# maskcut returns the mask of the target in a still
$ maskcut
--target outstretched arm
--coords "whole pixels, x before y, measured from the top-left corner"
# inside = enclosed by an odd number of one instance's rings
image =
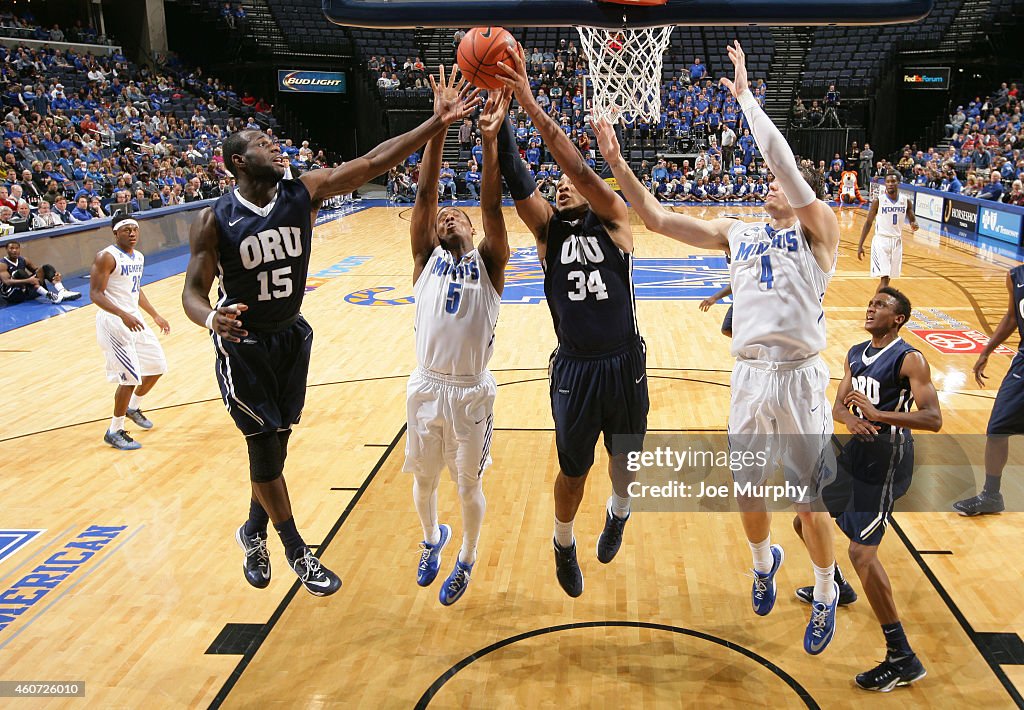
[[[595,130],[601,152],[617,180],[619,187],[634,210],[638,213],[647,229],[670,237],[699,248],[723,250],[728,251],[728,230],[735,222],[730,219],[703,220],[667,210],[660,204],[655,196],[642,185],[623,158],[613,127],[602,119],[595,124]]]
[[[305,173],[300,178],[309,191],[314,202],[323,200],[333,196],[350,193],[372,179],[386,172],[400,163],[432,137],[446,130],[450,124],[470,114],[479,103],[478,90],[474,90],[462,80],[456,81],[457,67],[453,67],[450,77],[446,80],[443,65],[439,70],[440,86],[431,75],[430,82],[435,92],[434,115],[415,129],[382,143],[364,155],[331,170],[316,170]],[[439,98],[439,92],[444,93],[446,98]]]
[[[750,127],[754,139],[769,168],[774,175],[787,199],[794,209],[809,240],[822,243],[831,259],[839,240],[838,221],[833,211],[823,202],[819,200],[800,173],[792,150],[781,133],[764,111],[748,88],[747,75],[744,52],[737,41],[727,49],[735,69],[735,80],[724,78],[720,82],[727,87],[737,99]]]
[[[439,173],[445,138],[445,132],[434,136],[427,142],[420,168],[420,177],[410,224],[410,233],[412,253],[414,259],[413,282],[415,284],[438,242],[436,231]]]
[[[501,176],[498,163],[497,135],[504,121],[511,98],[511,93],[507,88],[492,93],[479,120],[484,151],[484,163],[480,196],[484,237],[478,248],[492,284],[499,295],[503,293],[505,267],[510,257],[507,232],[501,206]]]
[[[530,85],[520,45],[513,57],[514,66],[510,67],[502,62],[497,63],[501,73],[496,77],[513,91],[520,104],[533,121],[548,148],[563,171],[583,197],[590,203],[590,208],[603,222],[617,225],[626,223],[627,217],[626,207],[613,191],[585,162],[581,153],[562,130],[535,100]]]
[[[877,214],[879,207],[879,200],[876,198],[871,202],[861,233],[858,245],[857,255],[859,260],[863,259],[864,253],[864,245],[865,241]]]

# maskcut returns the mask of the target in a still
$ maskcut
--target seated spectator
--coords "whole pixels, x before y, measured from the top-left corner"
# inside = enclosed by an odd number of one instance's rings
[[[88,208],[90,213],[92,214],[94,218],[101,218],[109,216],[104,209],[98,195],[90,199]]]
[[[977,197],[980,192],[980,187],[978,183],[978,179],[976,175],[972,173],[967,176],[966,183],[962,186],[961,194],[970,197]]]
[[[17,233],[28,231],[32,228],[32,216],[29,204],[24,200],[20,200],[18,206],[8,223],[14,226],[14,232]]]
[[[479,189],[481,181],[481,175],[475,162],[471,160],[467,164],[467,170],[463,175],[463,179],[470,194],[473,200],[479,200]]]
[[[50,202],[44,199],[40,201],[36,215],[32,219],[32,229],[36,230],[49,228],[64,225],[62,218],[56,212],[52,211]]]
[[[1004,197],[1004,202],[1011,205],[1024,206],[1024,182],[1019,179],[1012,181],[1011,189]]]
[[[3,185],[0,185],[0,207],[8,207],[13,211],[17,206],[17,202],[9,197],[9,192],[7,186]]]
[[[81,297],[80,293],[66,289],[62,282],[62,276],[51,264],[45,264],[38,268],[21,255],[21,243],[12,240],[6,246],[6,254],[0,262],[0,296],[9,304],[16,304],[41,296],[54,303],[60,303],[65,300],[75,300]],[[47,287],[48,283],[54,287],[52,292]]]
[[[66,225],[72,224],[76,222],[69,207],[67,198],[63,195],[59,195],[52,204],[52,210],[61,220]]]
[[[92,220],[95,216],[90,212],[89,205],[89,197],[82,195],[75,200],[75,206],[71,211],[71,216],[75,222],[86,222]]]
[[[1001,176],[999,172],[993,170],[990,174],[989,182],[981,187],[978,196],[979,198],[998,202],[1001,201],[1004,191],[1001,181]]]

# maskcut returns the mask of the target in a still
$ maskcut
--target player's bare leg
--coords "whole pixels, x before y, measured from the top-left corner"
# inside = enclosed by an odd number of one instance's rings
[[[143,376],[139,385],[135,387],[127,403],[126,416],[132,420],[135,424],[144,429],[151,429],[154,425],[143,413],[141,407],[141,400],[153,387],[160,378],[161,374]]]

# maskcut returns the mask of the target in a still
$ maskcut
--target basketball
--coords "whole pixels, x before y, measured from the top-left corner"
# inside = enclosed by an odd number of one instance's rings
[[[498,70],[497,64],[500,60],[508,65],[512,64],[512,53],[517,51],[517,42],[508,31],[500,27],[482,27],[471,29],[460,42],[457,55],[457,63],[462,73],[470,84],[481,89],[500,89],[503,85],[496,77]]]

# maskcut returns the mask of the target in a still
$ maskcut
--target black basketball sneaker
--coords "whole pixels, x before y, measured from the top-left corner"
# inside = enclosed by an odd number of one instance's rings
[[[293,560],[289,560],[290,565],[307,591],[316,596],[327,596],[336,592],[342,585],[340,578],[335,574],[321,565],[318,559],[308,547],[302,547],[300,556]]]
[[[245,553],[245,560],[243,566],[243,572],[246,580],[251,586],[261,589],[265,588],[269,585],[271,578],[271,569],[269,553],[267,549],[267,537],[266,533],[249,536],[245,534],[245,523],[236,530],[236,541]]]

